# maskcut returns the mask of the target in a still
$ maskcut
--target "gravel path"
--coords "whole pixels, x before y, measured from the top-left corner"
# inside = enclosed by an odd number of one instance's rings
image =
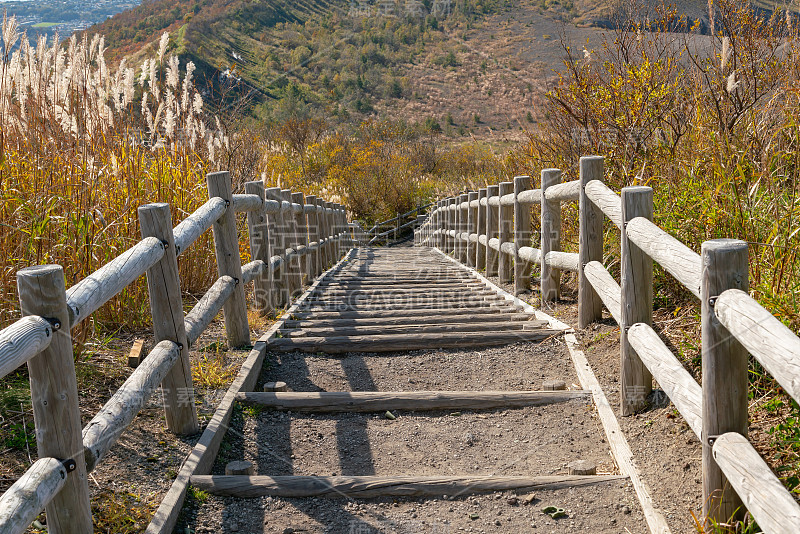
[[[585,401],[509,410],[418,413],[394,410],[395,421],[380,414],[302,414],[245,409],[237,413],[213,472],[221,475],[227,462],[244,459],[254,462],[257,474],[274,475],[536,475],[567,474],[567,464],[576,459],[594,460],[600,474],[613,474],[615,468],[593,407]],[[525,491],[448,498],[320,499],[258,498],[250,500],[211,496],[193,499],[185,511],[181,528],[189,527],[191,532],[421,533],[426,532],[647,532],[633,489],[624,480],[588,487],[536,492],[529,505],[524,503]],[[571,361],[562,341],[552,340],[539,344],[527,343],[482,350],[433,350],[383,355],[350,353],[340,358],[299,353],[269,353],[260,382],[283,380],[295,391],[310,391],[506,389],[513,390],[540,389],[543,379],[563,379],[570,389],[579,389]],[[567,517],[555,520],[540,511],[549,504],[567,509]]]

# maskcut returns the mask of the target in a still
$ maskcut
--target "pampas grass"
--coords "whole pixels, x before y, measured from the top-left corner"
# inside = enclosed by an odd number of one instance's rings
[[[64,266],[68,287],[133,245],[140,237],[136,207],[149,202],[169,202],[176,223],[207,200],[203,175],[215,166],[214,155],[228,142],[220,128],[203,113],[203,102],[192,81],[194,64],[180,65],[177,56],[166,56],[170,36],[164,33],[156,56],[135,67],[124,61],[114,73],[105,62],[103,37],[81,38],[74,36],[62,44],[41,39],[31,47],[14,17],[4,17],[2,27],[2,53],[0,61],[0,246],[2,251],[0,281],[0,327],[18,317],[15,274],[21,267],[52,262]],[[82,329],[85,336],[93,329],[135,328],[150,324],[148,298],[142,279],[103,307]],[[213,282],[215,269],[207,235],[181,257],[180,266],[183,290],[200,293]]]

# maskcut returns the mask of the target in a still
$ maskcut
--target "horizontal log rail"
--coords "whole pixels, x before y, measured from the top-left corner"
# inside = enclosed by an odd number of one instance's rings
[[[628,333],[628,339],[655,379],[663,387],[665,392],[681,414],[698,439],[702,439],[702,390],[700,386],[678,360],[650,326],[643,323],[637,323],[631,327]]]
[[[620,286],[600,262],[596,261],[592,261],[584,266],[584,271],[588,280],[591,284],[612,316],[618,324],[622,324],[621,311],[621,290]]]
[[[543,169],[541,189],[524,188],[512,194],[498,194],[496,185],[482,190],[466,202],[464,194],[437,202],[415,236],[415,245],[433,247],[492,276],[498,276],[495,257],[541,265],[541,303],[558,298],[561,271],[578,272],[578,311],[580,328],[601,318],[603,305],[620,326],[621,352],[620,411],[624,416],[646,408],[654,377],[703,445],[703,509],[705,517],[721,522],[742,514],[744,504],[765,532],[800,532],[800,508],[747,440],[747,351],[770,373],[791,397],[800,402],[800,338],[747,293],[746,244],[740,241],[720,240],[706,242],[701,256],[652,222],[652,189],[638,186],[623,188],[620,196],[603,182],[603,159],[591,157],[581,158],[580,179],[560,184],[560,170]],[[700,300],[702,311],[703,384],[696,382],[651,326],[652,320],[652,268],[655,261]],[[560,251],[560,203],[578,200],[579,242],[578,253]],[[621,285],[603,265],[603,216],[621,231]],[[541,205],[541,248],[530,242],[528,207]],[[526,268],[514,270],[514,277],[527,276]],[[528,284],[530,279],[515,282],[515,290]],[[510,219],[507,206],[514,206],[515,215]],[[723,492],[728,482],[737,492]],[[477,215],[464,216],[468,210],[477,210]],[[514,227],[513,233],[497,229]]]
[[[142,408],[173,366],[180,356],[180,348],[176,343],[169,341],[159,342],[142,362],[88,424],[83,428],[84,453],[88,472],[93,470]]]
[[[732,486],[742,499],[746,507],[756,519],[763,532],[774,534],[792,534],[798,532],[797,527],[800,523],[800,506],[786,489],[746,438],[737,433],[726,433],[715,439],[713,446],[714,459],[726,475]]]
[[[164,254],[165,245],[156,237],[149,237],[144,239],[128,250],[70,288],[66,291],[70,320],[70,327],[75,327],[81,320],[85,319],[138,278],[159,261]]]
[[[0,497],[0,530],[10,533],[25,532],[29,526],[65,485],[68,475],[67,469],[62,461],[54,458],[40,458],[30,466],[26,472]]]
[[[175,227],[173,231],[176,249],[176,253],[180,254],[184,251],[200,237],[204,233],[210,228],[214,221],[218,220],[225,212],[227,208],[227,202],[217,196],[209,200]]]
[[[0,378],[4,377],[11,372],[48,347],[52,341],[53,331],[53,325],[47,320],[38,316],[25,316],[0,332]]]
[[[730,333],[735,336],[778,382],[791,397],[800,402],[800,339],[787,327],[760,305],[757,301],[741,290],[729,289],[721,294],[715,301],[714,314]]]
[[[172,229],[167,204],[152,204],[139,208],[143,239],[70,288],[63,289],[63,270],[57,266],[28,269],[17,275],[24,317],[0,331],[0,379],[26,362],[46,361],[33,358],[45,351],[51,360],[60,358],[70,362],[72,389],[75,383],[70,331],[146,272],[157,344],[84,428],[61,421],[57,430],[65,443],[83,443],[84,455],[74,456],[74,449],[63,448],[63,458],[73,457],[69,462],[47,457],[39,460],[0,497],[0,532],[12,534],[22,533],[46,506],[49,532],[57,534],[91,524],[85,473],[95,468],[157,389],[163,386],[165,415],[169,429],[177,433],[198,430],[193,397],[179,404],[175,391],[182,388],[191,393],[191,376],[187,350],[223,309],[229,345],[238,331],[244,331],[244,341],[250,338],[244,299],[237,296],[245,284],[254,283],[269,295],[259,311],[290,304],[282,272],[302,268],[309,281],[322,273],[343,255],[356,238],[357,227],[348,222],[343,207],[322,201],[305,203],[279,201],[266,195],[260,181],[246,184],[247,194],[230,194],[230,175],[225,172],[208,174],[210,199]],[[186,315],[173,322],[175,304],[182,315],[177,274],[177,257],[209,229],[213,229],[219,278]],[[303,226],[305,233],[279,254],[271,255],[269,232],[274,232],[274,242],[282,242],[283,219],[290,217],[314,222]],[[246,213],[253,261],[242,267],[234,215],[238,212]],[[46,417],[47,403],[35,405],[36,440],[50,435],[39,426],[62,415]],[[290,259],[312,255],[315,261],[295,263]],[[77,400],[77,389],[64,392],[64,398]],[[83,473],[82,478],[69,479],[73,470]],[[73,421],[81,422],[76,401]],[[56,368],[36,371],[59,373]],[[55,450],[49,443],[45,450]]]

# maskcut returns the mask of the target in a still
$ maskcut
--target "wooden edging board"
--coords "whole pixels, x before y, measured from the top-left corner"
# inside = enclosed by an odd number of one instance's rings
[[[242,366],[236,378],[229,388],[197,443],[184,462],[175,480],[165,496],[146,530],[146,534],[171,534],[177,522],[187,491],[191,476],[210,473],[221,443],[227,431],[237,393],[252,390],[259,375],[269,342],[282,327],[285,319],[291,316],[314,290],[325,275],[336,270],[349,259],[354,249],[350,249],[333,267],[321,275],[314,282],[256,343]]]
[[[565,342],[576,370],[582,389],[591,391],[602,424],[613,456],[621,473],[629,477],[636,493],[651,534],[670,534],[671,532],[664,516],[655,506],[648,487],[642,478],[634,461],[632,452],[622,431],[613,409],[609,403],[574,334],[574,329],[566,324],[508,293],[475,270],[460,263],[437,248],[431,249],[468,272],[509,301],[520,307],[526,312],[535,314],[537,319],[547,320],[550,328],[563,330]]]

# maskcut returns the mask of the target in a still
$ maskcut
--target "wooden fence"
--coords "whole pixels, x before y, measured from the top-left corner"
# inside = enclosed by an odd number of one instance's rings
[[[654,377],[702,443],[703,514],[710,520],[724,522],[749,510],[763,530],[770,533],[800,533],[800,507],[748,441],[748,351],[794,399],[800,402],[800,338],[748,295],[748,246],[743,240],[723,239],[704,242],[699,255],[653,223],[653,193],[651,187],[624,187],[619,195],[604,185],[604,160],[597,156],[581,157],[579,180],[562,183],[559,169],[543,169],[540,188],[532,190],[530,177],[525,176],[437,202],[428,219],[415,233],[415,245],[436,247],[468,265],[513,284],[518,293],[530,286],[530,265],[539,263],[542,305],[559,298],[561,270],[578,272],[578,325],[581,329],[601,318],[603,304],[620,326],[621,356],[620,413],[626,416],[645,408]],[[694,380],[651,327],[653,303],[652,276],[654,260],[701,300],[702,385]],[[621,230],[621,284],[614,279],[603,265],[603,216]],[[560,251],[561,203],[578,201],[579,245],[577,254]],[[540,207],[540,248],[531,245],[531,207]]]
[[[232,194],[230,173],[218,172],[207,175],[209,200],[173,229],[168,204],[149,204],[138,208],[142,241],[67,290],[62,268],[54,264],[27,268],[16,273],[23,318],[0,331],[0,379],[24,363],[28,364],[39,459],[0,498],[0,534],[22,533],[42,510],[46,508],[48,533],[91,533],[92,525],[87,474],[95,468],[161,383],[167,426],[175,434],[191,434],[198,431],[188,350],[219,312],[223,310],[228,344],[232,347],[250,345],[244,285],[254,282],[254,305],[261,314],[285,305],[301,291],[305,279],[314,278],[339,259],[356,229],[347,222],[345,210],[340,205],[278,188],[265,189],[260,181],[245,183],[245,194]],[[156,345],[86,427],[81,427],[71,334],[71,329],[146,272]],[[184,317],[178,274],[177,257],[210,227],[213,233],[219,279]],[[242,266],[236,218],[238,212],[246,212],[252,261]]]
[[[423,224],[426,219],[426,215],[424,215],[423,211],[434,204],[430,203],[414,208],[414,209],[387,220],[378,223],[365,232],[364,237],[367,245],[380,244],[387,244],[392,240],[397,240],[401,234],[401,230],[410,229],[412,230],[407,230],[409,237],[413,229]]]

